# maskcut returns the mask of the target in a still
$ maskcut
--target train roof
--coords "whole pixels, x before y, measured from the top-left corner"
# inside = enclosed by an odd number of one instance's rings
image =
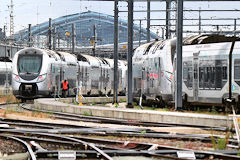
[[[62,60],[68,63],[75,63],[73,62],[77,63],[77,61],[76,56],[70,53],[66,52],[56,51],[56,53],[60,56]]]
[[[210,34],[205,34],[201,35],[195,35],[184,38],[183,43],[183,45],[187,45],[202,44],[214,43],[227,42],[232,42],[235,38],[235,40],[239,41],[240,39],[239,37],[230,37],[222,35]]]
[[[101,64],[100,65],[100,60],[95,57],[88,55],[82,54],[78,54],[77,57],[78,62],[79,61],[88,62],[91,66],[95,67],[99,67]]]
[[[158,49],[162,49],[165,45],[168,42],[172,43],[176,41],[176,40],[174,37],[173,39],[161,40],[148,43],[140,46],[135,50],[134,55],[135,59],[136,57],[140,58],[138,57],[143,57],[148,55],[150,54],[154,54],[157,48]]]
[[[0,71],[10,71],[12,68],[12,62],[4,62],[0,61]]]
[[[8,57],[0,57],[0,62],[12,62],[12,60]]]

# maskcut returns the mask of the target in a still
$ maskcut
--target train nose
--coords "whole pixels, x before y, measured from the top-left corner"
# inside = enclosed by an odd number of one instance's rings
[[[37,95],[38,88],[36,84],[34,83],[32,84],[21,84],[19,89],[20,93],[20,95],[22,95],[24,97],[32,97],[36,95]]]

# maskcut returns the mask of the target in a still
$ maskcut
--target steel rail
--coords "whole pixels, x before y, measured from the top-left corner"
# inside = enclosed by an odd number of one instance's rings
[[[204,152],[199,151],[189,150],[169,149],[165,149],[167,150],[160,150],[152,151],[142,150],[138,151],[134,150],[102,150],[109,155],[114,156],[153,156],[165,158],[180,160],[183,160],[183,158],[178,158],[177,156],[177,152],[180,151],[189,151],[194,153],[197,159],[209,159],[220,158],[223,160],[239,160],[240,158],[239,156],[229,155],[225,155],[220,153],[214,152],[208,152],[202,151]],[[77,150],[76,153],[77,157],[81,157],[84,154],[91,158],[95,158],[90,156],[93,155],[96,155],[97,153],[96,151],[90,150],[84,151],[86,150]],[[51,154],[51,156],[56,157],[57,157],[58,153],[58,151],[38,151],[35,153],[39,156],[37,157],[41,157]]]
[[[37,160],[35,155],[30,145],[26,142],[20,139],[13,136],[4,135],[0,135],[1,136],[13,139],[22,143],[26,146],[30,155],[32,160]]]
[[[18,125],[22,126],[27,125],[25,126],[30,126],[43,128],[50,129],[62,129],[63,127],[70,128],[90,128],[86,126],[82,126],[70,124],[60,124],[56,123],[42,122],[27,120],[11,119],[4,118],[0,118],[0,124]]]
[[[19,138],[27,140],[32,140],[46,142],[56,143],[65,144],[70,145],[68,144],[73,145],[77,145],[80,143],[74,143],[71,141],[63,141],[51,139],[44,138],[40,138],[27,136],[15,135],[11,135],[17,138]]]
[[[106,159],[108,159],[110,154],[106,151],[108,150],[101,150],[91,143],[88,143],[84,141],[74,138],[67,136],[57,135],[42,133],[33,133],[26,131],[28,132],[22,132],[25,133],[34,134],[44,136],[50,136],[59,138],[64,139],[71,140],[69,141],[79,142],[85,146],[86,149],[88,145],[89,146],[96,151],[93,152],[96,152],[100,154]],[[152,149],[150,153],[149,146],[146,146],[146,144],[137,143],[137,144],[133,149],[132,147],[131,150],[134,149],[134,150],[138,148],[139,149],[139,145],[140,145],[141,149],[145,148],[142,150],[137,150],[141,152],[146,152],[149,154],[155,155],[158,156],[163,156],[159,154],[164,154],[164,151],[161,150],[180,150],[191,151],[193,150],[175,148],[174,147],[160,146],[156,146],[157,149],[153,150]],[[197,156],[201,157],[201,155],[208,155],[208,156],[212,155],[219,158],[219,157],[223,159],[230,159],[234,160],[236,159],[240,159],[240,157],[238,156],[226,155],[222,153],[211,152],[199,151],[194,151],[194,152]],[[114,150],[115,156],[117,152],[129,152],[129,151],[125,149],[126,150],[117,150],[119,151]],[[142,145],[144,146],[141,147],[141,144]],[[89,151],[87,152],[91,152],[93,151]],[[236,153],[232,153],[230,154],[234,154]],[[148,151],[146,151],[147,148]],[[123,141],[122,143],[124,143]]]
[[[105,153],[94,145],[95,144],[85,142],[81,140],[69,137],[69,136],[58,135],[54,134],[44,133],[38,133],[26,131],[14,130],[12,130],[0,129],[0,132],[3,131],[18,133],[28,133],[34,135],[49,136],[56,137],[62,139],[70,140],[74,142],[78,142],[81,143],[86,149],[88,145],[89,146],[101,155],[106,159],[108,160],[112,160],[112,158]]]
[[[38,128],[53,129],[61,128],[59,127],[50,126],[37,124],[35,123],[36,124],[26,123],[18,123],[14,122],[16,123],[12,122],[8,122],[0,121],[0,124],[5,124],[12,125],[21,126],[34,127]]]
[[[121,129],[101,128],[89,128],[87,129],[73,129],[53,130],[41,130],[31,129],[33,130],[27,129],[29,130],[18,129],[12,130],[14,129],[0,129],[0,132],[21,132],[35,134],[48,134],[48,135],[53,133],[70,134],[94,135],[103,136],[107,136],[112,135],[110,136],[127,137],[137,137],[152,138],[173,139],[184,141],[194,140],[199,141],[206,143],[211,143],[211,137],[208,135],[188,134],[176,134],[174,135],[167,132],[153,132],[150,130],[140,129],[135,129],[131,130],[127,129]],[[230,138],[229,143],[230,144],[234,147],[236,146],[237,142],[236,140],[231,139]],[[218,136],[214,136],[215,138],[220,137]]]
[[[103,151],[109,155],[114,156],[142,156],[164,158],[172,159],[177,160],[185,160],[185,159],[174,157],[162,155],[155,155],[147,151],[143,151],[125,150],[105,150]],[[76,156],[80,158],[84,158],[83,155],[87,155],[87,157],[92,158],[93,158],[97,157],[97,153],[96,151],[92,151],[86,150],[88,151],[82,150],[78,150],[80,151],[76,151]],[[51,157],[58,157],[58,151],[37,151],[37,153],[38,157],[45,158],[47,158],[48,155],[51,155]],[[173,154],[177,153],[173,150],[167,150],[165,151],[161,151],[161,153],[169,154]]]

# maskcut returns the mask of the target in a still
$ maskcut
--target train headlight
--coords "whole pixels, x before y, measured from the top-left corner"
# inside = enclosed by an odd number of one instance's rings
[[[42,82],[47,76],[47,74],[42,74],[44,75],[39,75],[37,81],[38,82]]]
[[[14,79],[18,82],[20,82],[20,78],[19,75],[17,75],[13,74]]]

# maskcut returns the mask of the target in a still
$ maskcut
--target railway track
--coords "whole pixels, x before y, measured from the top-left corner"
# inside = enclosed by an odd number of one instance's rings
[[[212,152],[185,150],[177,148],[171,147],[162,146],[154,144],[146,143],[139,143],[131,142],[127,143],[123,141],[106,140],[94,138],[90,138],[74,136],[62,135],[50,133],[34,132],[27,130],[1,129],[0,132],[1,132],[0,136],[9,138],[10,137],[18,141],[25,143],[29,143],[34,147],[28,149],[30,155],[34,153],[35,157],[42,158],[56,158],[60,155],[59,150],[62,152],[72,150],[72,153],[75,153],[77,158],[83,158],[83,156],[90,158],[101,158],[111,160],[113,156],[143,156],[159,158],[178,159],[183,159],[177,157],[178,152],[182,152],[193,153],[197,159],[232,159],[230,160],[240,159],[240,157],[224,153]],[[234,152],[230,153],[234,155]]]
[[[155,126],[159,127],[162,126],[161,124],[154,124],[148,123],[144,126],[144,123],[123,121],[125,122],[123,123],[115,119],[114,120],[106,118],[100,119],[90,116],[74,116],[70,114],[59,115],[56,113],[57,117],[70,120],[66,118],[70,116],[75,121],[84,121],[98,123],[110,123],[112,124],[116,122],[117,125],[122,126],[122,128],[108,128],[90,127],[68,124],[61,124],[45,122],[39,122],[27,120],[15,120],[3,118],[0,119],[0,124],[10,125],[8,126],[10,127],[0,128],[0,136],[7,138],[12,137],[23,141],[31,145],[35,156],[41,159],[56,158],[60,155],[69,154],[69,156],[75,155],[77,159],[86,157],[89,158],[95,158],[112,159],[113,156],[135,156],[154,157],[158,159],[184,159],[178,157],[178,152],[187,152],[195,155],[197,159],[240,159],[237,155],[239,150],[222,151],[222,153],[216,152],[212,152],[198,151],[186,149],[180,149],[177,147],[170,147],[148,143],[113,140],[108,140],[101,138],[92,138],[91,135],[102,137],[110,136],[113,137],[130,137],[162,139],[170,139],[176,141],[198,141],[202,143],[210,143],[211,139],[209,135],[187,134],[170,134],[167,132],[159,132],[153,131],[144,127]],[[229,139],[229,144],[237,148],[237,141],[233,139]],[[133,126],[136,125],[143,128],[124,128],[124,125],[129,125]],[[24,109],[29,109],[26,104],[23,104]],[[172,127],[173,125],[163,125]],[[93,117],[93,121],[89,120]],[[67,151],[72,150],[72,153]]]

